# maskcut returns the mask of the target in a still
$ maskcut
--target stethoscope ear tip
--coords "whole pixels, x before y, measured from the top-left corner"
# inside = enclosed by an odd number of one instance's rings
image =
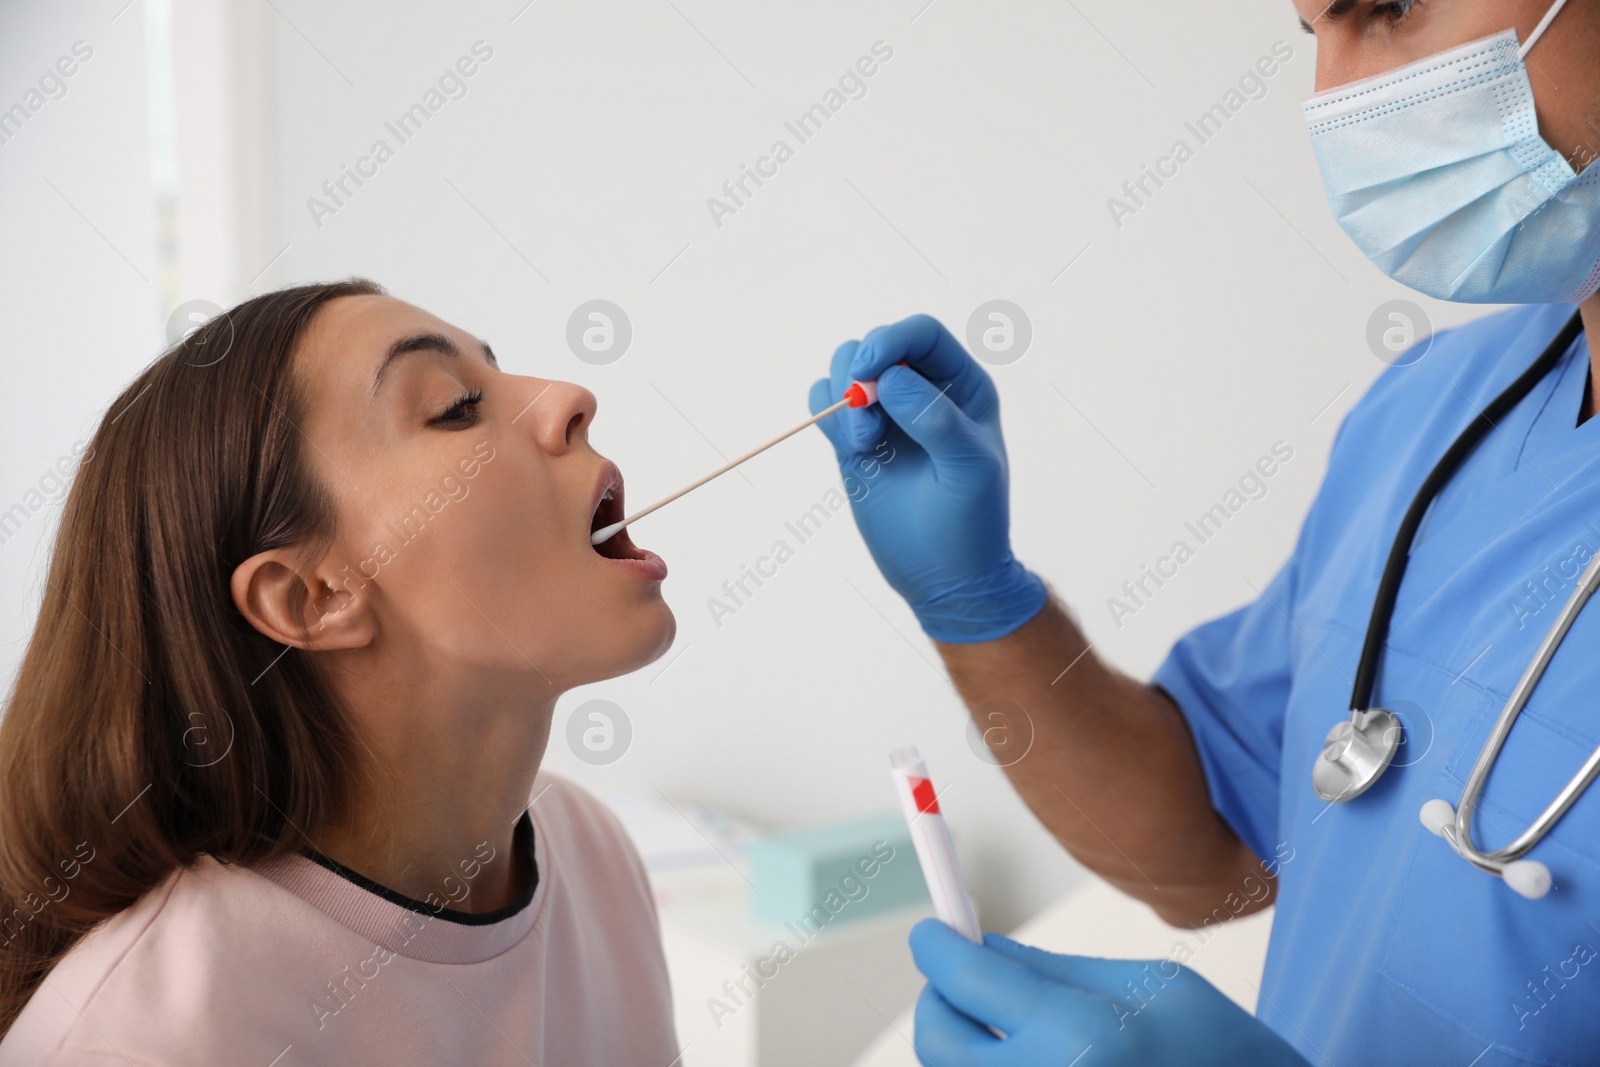
[[[1486,869],[1496,870],[1510,889],[1527,899],[1538,899],[1544,897],[1553,885],[1547,866],[1537,861],[1522,859],[1501,865],[1485,860],[1478,864]],[[1455,833],[1456,811],[1450,803],[1442,799],[1433,799],[1423,805],[1419,813],[1421,823],[1430,832],[1456,846]]]
[[[1531,860],[1517,860],[1505,866],[1501,872],[1504,882],[1515,892],[1527,899],[1538,899],[1544,897],[1552,887],[1552,879],[1548,868],[1540,862]]]
[[[1456,817],[1455,809],[1448,801],[1441,799],[1434,799],[1425,803],[1420,810],[1420,820],[1426,829],[1437,836],[1447,838],[1448,831],[1453,827]]]

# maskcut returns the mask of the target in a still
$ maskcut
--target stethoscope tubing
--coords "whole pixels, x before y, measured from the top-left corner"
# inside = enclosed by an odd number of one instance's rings
[[[1488,776],[1515,722],[1566,635],[1600,582],[1600,552],[1588,563],[1575,588],[1505,704],[1466,782],[1456,815],[1453,843],[1464,857],[1486,864],[1504,864],[1521,858],[1539,841],[1600,773],[1600,746],[1593,751],[1580,769],[1539,817],[1507,846],[1491,852],[1482,852],[1473,845],[1470,831],[1471,819]]]
[[[1579,614],[1600,585],[1600,556],[1598,552],[1588,563],[1577,584],[1504,705],[1469,774],[1452,823],[1437,829],[1457,853],[1482,870],[1503,874],[1507,866],[1520,860],[1542,839],[1600,773],[1600,747],[1596,748],[1540,816],[1509,844],[1495,851],[1480,851],[1472,841],[1471,822],[1491,770],[1497,760],[1515,722]],[[1415,536],[1433,503],[1479,442],[1552,371],[1584,329],[1581,314],[1575,313],[1537,360],[1472,420],[1428,474],[1402,519],[1381,577],[1353,685],[1350,705],[1353,718],[1369,712],[1378,670],[1403,576],[1410,558]]]
[[[1417,492],[1398,529],[1380,581],[1353,683],[1350,710],[1356,713],[1370,708],[1383,647],[1387,639],[1391,619],[1416,533],[1437,495],[1441,492],[1485,434],[1492,429],[1547,376],[1583,330],[1582,315],[1576,312],[1549,346],[1533,364],[1474,418],[1434,467]]]

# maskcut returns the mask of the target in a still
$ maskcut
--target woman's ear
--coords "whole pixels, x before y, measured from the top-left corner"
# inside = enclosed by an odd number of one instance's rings
[[[338,573],[323,574],[318,567],[305,568],[292,549],[284,548],[257,553],[235,568],[229,585],[235,606],[255,629],[278,643],[310,651],[346,650],[367,646],[376,633],[367,581],[341,581]]]

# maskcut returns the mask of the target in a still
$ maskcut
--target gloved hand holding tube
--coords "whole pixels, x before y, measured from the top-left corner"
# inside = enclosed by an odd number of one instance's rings
[[[871,493],[851,501],[856,523],[877,565],[892,587],[908,602],[925,632],[938,642],[973,643],[997,639],[1017,629],[1040,611],[1048,596],[1043,582],[1014,558],[1010,547],[1008,467],[1000,423],[998,395],[992,380],[941,323],[925,314],[872,330],[859,342],[846,342],[835,351],[829,377],[813,384],[809,404],[813,414],[840,400],[853,381],[878,381],[878,406],[841,411],[819,423],[832,444],[847,480],[886,438],[896,451]]]
[[[929,980],[916,1006],[914,1046],[925,1067],[1049,1067],[1178,1064],[1200,1067],[1304,1067],[1307,1061],[1262,1022],[1251,1016],[1197,973],[1169,959],[1130,961],[1053,954],[990,932],[978,946],[939,921],[929,919],[915,925],[909,941],[917,966]]]

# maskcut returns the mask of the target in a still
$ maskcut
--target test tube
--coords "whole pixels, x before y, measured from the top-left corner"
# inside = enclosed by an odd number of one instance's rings
[[[916,747],[904,747],[890,753],[891,772],[919,862],[938,918],[975,943],[982,944],[982,932],[955,853],[952,840],[924,762]]]

